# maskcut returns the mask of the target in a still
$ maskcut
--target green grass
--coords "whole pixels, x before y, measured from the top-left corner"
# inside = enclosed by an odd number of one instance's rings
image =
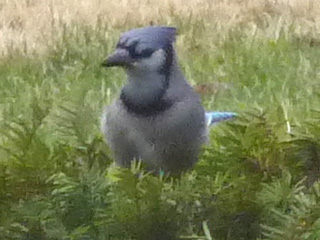
[[[134,164],[131,170],[118,168],[113,165],[111,156],[99,130],[99,121],[103,106],[115,98],[124,81],[124,73],[117,69],[102,69],[99,64],[107,54],[111,52],[122,29],[112,30],[102,24],[95,28],[75,25],[66,29],[55,45],[49,46],[45,55],[29,54],[12,50],[0,63],[0,239],[113,239],[117,240],[128,239],[229,239],[320,239],[320,186],[318,181],[320,156],[320,74],[319,47],[300,41],[290,32],[281,32],[278,38],[259,37],[236,28],[225,36],[207,34],[212,30],[194,22],[191,28],[176,20],[183,42],[178,40],[177,47],[181,66],[186,76],[193,85],[217,83],[228,86],[203,95],[202,99],[206,109],[235,111],[241,115],[234,121],[221,124],[211,130],[211,143],[203,149],[201,159],[194,169],[178,178],[151,176]],[[106,30],[109,37],[105,38]]]

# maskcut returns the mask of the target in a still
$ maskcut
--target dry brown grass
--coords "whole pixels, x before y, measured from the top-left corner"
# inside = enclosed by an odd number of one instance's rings
[[[111,28],[129,27],[146,25],[150,23],[176,25],[178,19],[183,23],[186,18],[190,24],[196,21],[202,21],[204,27],[210,29],[213,25],[221,34],[226,33],[231,29],[242,27],[251,34],[257,34],[257,29],[262,29],[263,35],[271,35],[276,37],[281,29],[287,29],[294,24],[294,31],[300,38],[320,38],[320,0],[194,0],[190,1],[180,0],[164,0],[160,1],[152,0],[68,0],[0,0],[0,54],[4,55],[11,48],[24,48],[26,53],[30,50],[42,51],[48,43],[55,41],[62,27],[67,27],[76,22],[95,26],[98,21],[103,21]]]

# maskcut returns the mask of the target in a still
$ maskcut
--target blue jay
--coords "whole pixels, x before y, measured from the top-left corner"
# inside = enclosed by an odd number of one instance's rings
[[[198,96],[186,80],[179,67],[173,45],[175,39],[176,31],[175,27],[155,26],[130,30],[122,34],[114,53],[106,58],[102,65],[106,67],[118,66],[123,67],[127,75],[127,83],[122,89],[119,97],[112,104],[105,108],[102,117],[101,128],[114,155],[116,163],[121,166],[130,167],[132,160],[141,160],[150,171],[162,171],[173,174],[177,174],[189,169],[196,163],[201,145],[208,140],[208,126],[225,119],[231,118],[236,114],[225,112],[217,112],[205,113]]]

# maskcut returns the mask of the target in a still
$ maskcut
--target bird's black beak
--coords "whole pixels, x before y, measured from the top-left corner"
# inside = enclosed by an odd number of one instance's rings
[[[117,49],[114,53],[107,57],[107,58],[100,64],[105,67],[122,66],[127,66],[133,63],[133,60],[129,54],[129,53],[127,50],[123,49]]]

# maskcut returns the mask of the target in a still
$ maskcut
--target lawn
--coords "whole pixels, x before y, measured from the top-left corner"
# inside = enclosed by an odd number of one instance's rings
[[[178,239],[235,240],[244,239],[315,240],[320,238],[320,6],[317,0],[301,1],[218,0],[166,1],[143,0],[126,1],[74,0],[70,1],[0,0],[0,239],[11,240],[79,240],[174,240]],[[237,119],[216,125],[210,131],[211,143],[203,148],[200,159],[194,169],[178,177],[150,175],[136,163],[129,169],[122,169],[115,166],[99,128],[101,109],[116,97],[125,81],[125,74],[119,69],[103,69],[100,64],[107,54],[113,50],[122,31],[151,24],[176,26],[178,30],[176,46],[180,65],[186,77],[199,93],[207,110],[230,111],[239,113]]]

